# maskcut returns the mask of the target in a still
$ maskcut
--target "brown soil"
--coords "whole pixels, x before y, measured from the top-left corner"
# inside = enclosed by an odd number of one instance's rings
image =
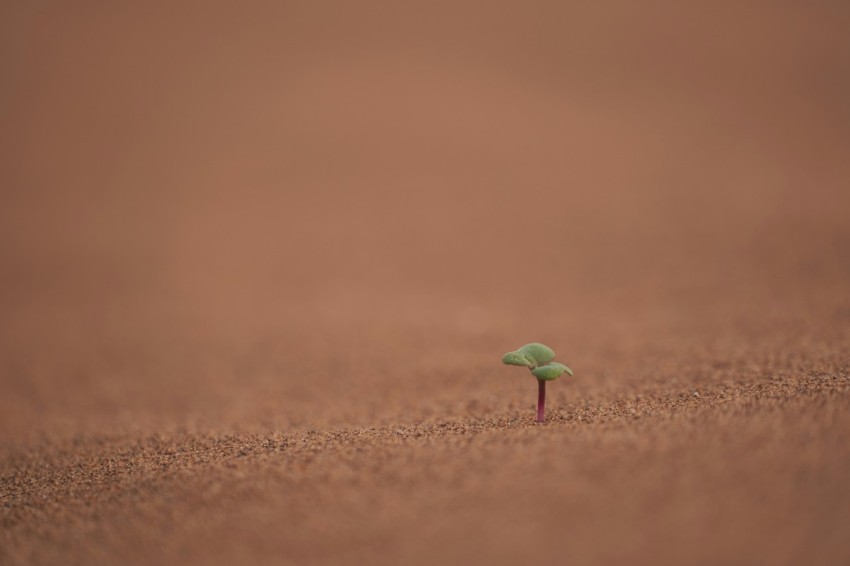
[[[76,3],[4,3],[0,8],[0,557],[0,564],[608,564],[846,564],[850,562],[850,229],[850,10],[844,2],[672,3],[429,3],[416,10],[396,3],[206,3],[142,2],[126,7]],[[577,375],[549,384],[547,424],[533,424],[536,384],[524,369],[500,365],[500,355],[530,340],[550,344]]]

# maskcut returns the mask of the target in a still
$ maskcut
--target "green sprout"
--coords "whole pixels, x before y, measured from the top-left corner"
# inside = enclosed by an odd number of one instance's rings
[[[556,353],[550,348],[540,343],[530,343],[514,351],[506,353],[502,358],[502,362],[507,365],[515,365],[528,367],[533,375],[538,381],[538,399],[537,422],[544,422],[545,394],[545,382],[557,379],[565,373],[573,377],[573,371],[565,365],[553,361]]]

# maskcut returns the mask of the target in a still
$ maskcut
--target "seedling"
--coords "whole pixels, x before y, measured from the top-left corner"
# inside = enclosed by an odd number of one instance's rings
[[[506,353],[502,358],[502,362],[507,365],[515,365],[528,367],[533,375],[538,381],[538,405],[536,422],[544,422],[545,398],[545,386],[547,381],[551,381],[560,377],[565,373],[573,377],[573,371],[565,365],[552,361],[555,357],[554,351],[545,345],[538,343],[530,343],[514,351]]]

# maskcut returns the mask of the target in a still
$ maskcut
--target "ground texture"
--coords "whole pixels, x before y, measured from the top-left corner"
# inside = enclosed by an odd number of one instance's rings
[[[642,3],[432,3],[415,9],[395,3],[141,3],[125,5],[4,3],[0,13],[0,564],[850,564],[850,11],[842,2]],[[548,423],[535,425],[536,384],[525,369],[500,364],[502,354],[532,340],[548,343],[577,375],[548,384]]]

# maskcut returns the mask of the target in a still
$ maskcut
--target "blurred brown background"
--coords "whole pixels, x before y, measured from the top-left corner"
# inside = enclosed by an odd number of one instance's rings
[[[667,412],[670,396],[715,387],[772,387],[776,379],[831,379],[845,389],[835,402],[846,404],[850,332],[850,4],[843,2],[532,2],[243,2],[4,2],[0,8],[0,434],[6,449],[5,478],[27,478],[35,460],[55,467],[68,442],[83,443],[95,463],[107,438],[121,454],[159,434],[170,440],[331,431],[531,417],[534,382],[498,362],[502,353],[534,339],[548,343],[578,372],[575,380],[553,384],[549,411],[570,431],[578,410],[596,410],[636,395],[650,395]],[[34,492],[7,485],[7,542],[17,559],[75,556],[109,562],[145,546],[144,530],[169,521],[162,515],[129,515],[127,533],[97,544],[69,525],[88,516],[59,505],[45,516],[27,514]],[[353,540],[327,547],[358,556],[410,562],[418,546],[393,546],[393,525],[406,524],[393,498],[351,505]],[[504,489],[523,475],[520,462],[514,476],[476,492],[448,483],[441,492],[492,518],[517,513]],[[310,554],[327,525],[297,535],[281,550],[264,538],[254,558],[339,560],[340,554]],[[484,525],[480,541],[502,540],[491,559],[564,558],[556,553]],[[786,533],[745,523],[752,506],[730,495],[730,511],[756,532],[754,545],[722,544],[720,557],[763,556],[765,543]],[[840,436],[809,467],[813,484],[828,485],[849,470],[846,437]],[[472,550],[448,528],[429,535],[432,562],[466,560]],[[603,562],[607,527],[567,531],[586,541],[587,551],[572,558]],[[175,534],[163,557],[186,559],[213,528]],[[802,552],[820,543],[825,563],[848,554],[838,538],[811,536],[793,548]],[[696,480],[745,494],[749,468]],[[716,430],[701,437],[721,462],[751,453],[750,441],[715,447]],[[288,523],[290,503],[268,505],[242,521]],[[556,491],[564,508],[615,509],[617,501],[591,500]],[[661,511],[673,528],[704,500],[686,500]],[[598,461],[587,469],[590,492],[617,482]],[[777,468],[799,461],[798,449],[775,436]],[[423,459],[440,473],[464,454],[447,449]],[[506,447],[468,464],[481,473],[514,454]],[[381,531],[357,532],[363,510],[379,510]],[[646,516],[652,490],[635,485],[634,517]],[[183,502],[183,520],[213,508],[228,518],[229,507]],[[658,545],[641,543],[619,557],[658,559]],[[812,503],[810,524],[847,517]],[[127,500],[120,498],[87,520],[108,522]],[[331,478],[324,489],[336,499],[358,491]],[[811,435],[828,435],[836,423],[813,419]],[[792,500],[784,500],[765,514],[799,511]],[[228,547],[234,559],[247,557],[237,536]],[[410,503],[417,517],[430,517],[426,500]],[[241,470],[268,487],[268,470]],[[801,414],[840,414],[802,404]],[[709,547],[689,541],[692,561]],[[849,495],[824,492],[824,506]],[[566,450],[562,465],[583,458]],[[49,526],[28,532],[27,520]],[[556,444],[567,433],[547,431]]]

